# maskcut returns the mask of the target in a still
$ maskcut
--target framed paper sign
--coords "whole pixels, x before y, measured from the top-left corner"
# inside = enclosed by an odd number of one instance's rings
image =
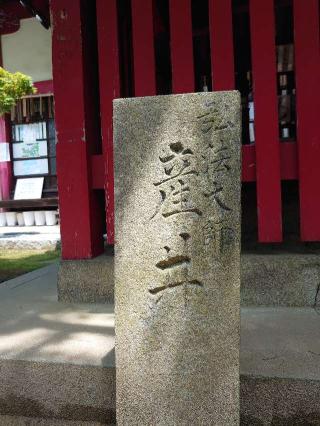
[[[48,155],[47,145],[47,141],[45,140],[43,141],[26,142],[20,143],[13,143],[13,155],[14,159],[21,158],[27,159],[28,158],[34,158],[46,156]]]
[[[44,181],[44,177],[40,177],[38,178],[29,178],[17,179],[14,196],[14,200],[31,199],[41,199],[42,195],[43,185]]]
[[[14,161],[14,175],[17,176],[35,175],[42,174],[48,174],[49,169],[48,166],[48,159],[46,158],[44,159],[36,159],[24,160]]]

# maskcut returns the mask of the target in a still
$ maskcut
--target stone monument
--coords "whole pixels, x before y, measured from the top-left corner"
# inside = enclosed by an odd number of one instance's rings
[[[241,125],[239,92],[232,91],[124,99],[114,101],[115,189],[116,240],[115,266],[116,332],[117,400],[117,425],[239,425],[240,237],[240,141]]]

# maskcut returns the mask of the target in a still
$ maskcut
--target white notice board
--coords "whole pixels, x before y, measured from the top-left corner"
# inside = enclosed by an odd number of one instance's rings
[[[44,181],[44,177],[37,178],[29,178],[17,179],[15,190],[14,198],[15,200],[30,199],[41,199]]]

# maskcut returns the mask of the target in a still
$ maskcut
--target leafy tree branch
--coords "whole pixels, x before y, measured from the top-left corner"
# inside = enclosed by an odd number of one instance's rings
[[[19,72],[11,73],[0,67],[0,116],[11,111],[11,109],[21,97],[29,95],[36,93],[36,89],[33,85],[31,78]]]

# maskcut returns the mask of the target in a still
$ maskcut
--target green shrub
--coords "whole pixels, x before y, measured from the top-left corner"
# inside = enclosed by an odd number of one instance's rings
[[[29,95],[36,93],[36,90],[33,85],[31,78],[19,72],[11,73],[7,71],[0,67],[0,116],[11,111],[11,109],[21,97]]]

